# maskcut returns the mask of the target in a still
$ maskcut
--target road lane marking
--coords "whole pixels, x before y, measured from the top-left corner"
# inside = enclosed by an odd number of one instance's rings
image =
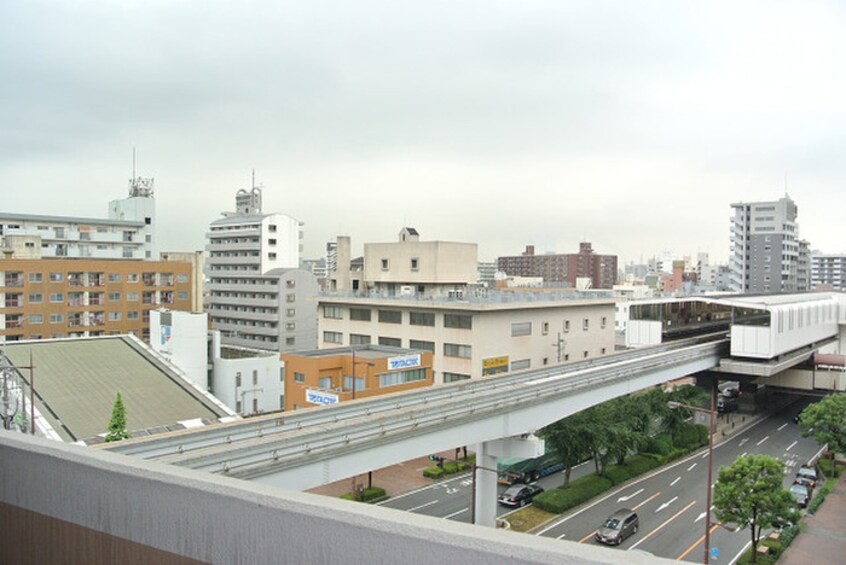
[[[671,482],[671,486],[673,486],[680,481],[681,477],[677,477],[674,481]]]
[[[701,543],[705,540],[705,535],[702,535],[699,539],[684,552],[675,559],[682,560]],[[709,531],[709,533],[713,533],[722,523],[718,522],[713,525]]]
[[[740,457],[742,457],[740,458],[746,457],[746,456],[748,452],[743,452]]]
[[[592,537],[593,537],[596,532],[597,531],[594,531],[582,538],[578,543],[583,543]]]
[[[708,454],[707,450],[702,456],[701,458],[703,459],[707,458],[709,454]]]
[[[416,489],[392,496],[387,500],[374,504],[377,505],[383,505],[397,500],[401,498],[431,489],[439,488],[445,483],[435,483],[420,487]],[[465,480],[470,474],[469,472],[457,476],[453,479],[449,480]],[[472,484],[472,479],[467,485]]]
[[[443,517],[445,518],[443,519],[450,519],[455,516],[462,513],[470,511],[469,510],[469,508],[465,508],[463,509],[453,513]]]
[[[750,438],[746,437],[741,440],[738,447],[742,447],[748,440]]]
[[[555,539],[562,539],[566,537],[566,533],[564,534],[562,534]]]
[[[659,512],[663,510],[669,506],[678,499],[678,496],[677,496],[663,504],[657,509],[656,508],[655,513]]]
[[[797,441],[795,441],[786,448],[786,451],[788,451],[798,443],[798,439]]]
[[[743,547],[740,551],[729,563],[729,565],[733,565],[748,549],[752,544],[752,542],[748,541]]]
[[[623,501],[627,501],[644,491],[644,488],[642,488],[637,491],[627,496],[619,497],[617,501],[618,503]]]
[[[760,446],[763,443],[769,439],[769,436],[766,436],[756,444],[756,446]]]
[[[787,426],[788,426],[788,423],[786,423],[784,424],[778,428],[777,427],[777,431],[781,431],[782,430]]]
[[[699,516],[694,522],[695,523],[701,520],[705,517],[707,513],[706,512],[702,512]],[[714,505],[712,505],[711,508],[712,511],[714,509]]]
[[[413,512],[417,510],[421,509],[425,507],[430,506],[439,502],[439,500],[434,500],[424,504],[411,508],[406,511],[411,512]]]
[[[633,549],[648,539],[655,534],[672,521],[696,504],[696,500],[690,502],[687,506],[668,519],[656,528],[654,529],[636,543],[632,545],[629,549]]]
[[[688,472],[690,471],[697,466],[697,463],[693,463],[687,470]]]
[[[632,509],[635,510],[639,509],[640,507],[654,499],[660,495],[660,492],[657,492],[650,497],[639,504],[633,507]]]

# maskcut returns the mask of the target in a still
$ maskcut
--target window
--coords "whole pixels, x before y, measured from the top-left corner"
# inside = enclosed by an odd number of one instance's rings
[[[444,343],[444,355],[450,357],[471,358],[472,354],[471,346],[467,345]]]
[[[127,282],[132,283],[136,283],[139,281],[139,277],[138,273],[129,273],[127,276]]]
[[[286,332],[287,331],[291,331],[295,330],[295,323],[293,322],[287,322],[285,325]]]
[[[252,378],[253,384],[254,386],[258,384],[258,372],[257,370],[253,370],[252,373]]]
[[[410,314],[410,325],[427,326],[435,326],[434,317],[434,313],[422,312],[416,312],[412,311]]]
[[[371,309],[354,308],[350,308],[350,320],[365,321],[371,321]]]
[[[286,316],[289,317],[295,317],[296,313],[296,310],[292,308],[288,308],[290,309],[286,309]]]
[[[39,283],[43,282],[43,274],[41,273],[29,273],[29,282],[32,283]]]
[[[50,323],[53,324],[59,323],[63,323],[64,319],[64,318],[63,314],[57,313],[55,314],[50,314]]]
[[[287,294],[286,297],[286,302],[288,303],[292,303],[296,302],[296,295],[294,294]]]
[[[392,346],[397,347],[401,347],[401,339],[399,338],[388,337],[380,336],[378,340],[380,346],[381,345]]]
[[[257,398],[253,398],[252,402],[253,408],[253,412],[256,413],[259,411],[258,406],[258,400]]]
[[[120,321],[121,319],[121,313],[119,312],[109,312],[108,315],[108,320],[111,321]]]
[[[543,335],[547,335],[549,332],[549,322],[543,322],[542,325],[542,333]]]
[[[294,372],[294,382],[299,383],[304,383],[305,377],[304,373],[298,372]]]
[[[121,274],[117,273],[109,273],[108,276],[108,282],[112,283],[116,283],[121,282]]]
[[[418,258],[411,258],[411,270],[416,271],[419,269],[419,262]]]
[[[350,334],[350,345],[366,345],[371,343],[371,339],[369,335],[357,334]]]
[[[393,386],[412,382],[421,381],[426,379],[426,370],[421,368],[419,369],[415,369],[403,371],[380,374],[379,377],[379,386],[382,387]]]
[[[296,287],[296,281],[294,280],[289,279],[287,280],[286,281],[286,288],[292,289]]]
[[[521,360],[516,360],[511,362],[511,371],[526,369],[530,368],[530,359],[525,359]]]
[[[49,278],[50,282],[63,282],[63,277],[62,273],[57,273],[51,272]]]
[[[532,322],[520,322],[518,323],[512,323],[511,329],[511,333],[512,337],[527,336],[531,335],[532,331]]]
[[[278,255],[274,252],[268,252],[268,260],[275,260],[277,256]]]
[[[28,295],[28,302],[32,304],[41,303],[43,302],[43,295],[40,293],[33,293]]]
[[[409,348],[414,349],[418,349],[426,351],[435,352],[435,343],[430,341],[410,340],[409,343]]]
[[[586,358],[588,358],[589,354],[588,350],[583,352],[583,357]]]
[[[329,319],[343,319],[343,308],[336,306],[323,306],[323,314],[324,318]]]
[[[583,331],[587,331],[589,328],[589,320],[588,318],[584,318],[583,321]]]
[[[241,387],[241,372],[239,371],[240,372],[236,372],[235,379],[235,386],[237,387]]]
[[[381,259],[381,269],[384,270],[388,270],[389,268],[389,260],[385,258]]]
[[[605,316],[604,315],[601,319],[601,329],[605,329],[607,321]]]
[[[43,315],[41,314],[31,314],[28,316],[28,320],[29,324],[42,324],[43,322]]]
[[[139,315],[137,311],[128,311],[126,314],[126,319],[129,320],[138,320]]]
[[[111,292],[113,293],[108,293],[108,300],[111,301],[120,301],[121,299],[121,293],[119,292]]]
[[[601,348],[601,353],[602,355],[606,354],[606,348],[602,347],[604,348]]]
[[[268,245],[274,246],[277,244],[277,240],[275,238],[271,238],[269,239],[268,240]]]
[[[286,337],[286,345],[292,346],[295,345],[295,337]]]
[[[236,401],[236,411],[237,413],[241,413],[242,411],[242,404],[240,400]]]
[[[468,380],[471,378],[470,375],[455,373],[448,372],[444,372],[443,377],[444,383],[448,383],[457,381]]]
[[[271,232],[276,232],[277,230],[277,226],[274,224],[269,224],[268,227],[268,231]]]
[[[564,326],[563,330],[565,333],[570,331],[570,322],[569,320],[565,320],[564,322]]]
[[[323,337],[323,341],[329,343],[335,343],[339,344],[343,343],[343,336],[341,332],[328,331],[324,331]]]
[[[183,301],[187,301],[189,298],[188,292],[183,291],[179,291],[178,293],[177,291],[177,300]]]
[[[343,388],[346,390],[353,390],[353,386],[356,391],[361,391],[365,390],[365,379],[362,377],[357,377],[353,380],[353,376],[343,376]]]
[[[378,321],[381,323],[389,323],[402,324],[402,311],[386,310],[378,310]]]
[[[129,292],[131,293],[127,293],[127,301],[132,302],[137,302],[139,299],[139,294],[136,292]]]
[[[444,327],[466,329],[472,329],[472,315],[452,314],[444,314]]]
[[[50,293],[50,302],[53,303],[59,303],[63,302],[63,293]]]

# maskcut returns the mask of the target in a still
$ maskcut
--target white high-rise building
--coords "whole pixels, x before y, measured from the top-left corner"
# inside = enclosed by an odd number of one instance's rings
[[[154,191],[154,179],[138,177],[129,180],[129,194],[127,198],[110,201],[108,209],[108,218],[99,218],[6,213],[0,211],[0,246],[13,251],[17,258],[83,258],[106,259],[136,259],[159,260],[155,233],[156,225]]]
[[[251,191],[241,190],[236,195],[237,212],[225,212],[224,217],[211,223],[208,234],[206,267],[207,285],[206,309],[210,315],[212,328],[220,331],[223,345],[228,345],[280,351],[317,348],[316,303],[311,300],[318,292],[317,281],[313,274],[299,268],[303,223],[285,214],[262,214],[261,209],[261,188],[253,187]]]
[[[744,293],[767,293],[794,292],[808,290],[807,263],[807,243],[799,240],[797,219],[798,207],[788,195],[776,201],[731,204],[733,210],[730,264],[732,291]]]
[[[842,292],[846,292],[846,253],[830,254],[826,254],[815,252],[811,256],[811,284],[813,289],[828,289]]]

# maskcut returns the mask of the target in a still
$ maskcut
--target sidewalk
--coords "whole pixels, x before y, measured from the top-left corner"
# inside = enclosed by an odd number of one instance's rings
[[[846,473],[842,472],[838,482],[814,515],[807,514],[803,519],[805,526],[804,530],[793,540],[791,544],[778,560],[779,565],[789,565],[828,564],[843,563],[846,555]]]

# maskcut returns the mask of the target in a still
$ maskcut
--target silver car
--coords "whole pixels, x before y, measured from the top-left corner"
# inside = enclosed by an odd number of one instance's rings
[[[637,532],[639,524],[639,519],[637,514],[632,510],[624,508],[617,511],[605,521],[603,525],[596,531],[595,538],[600,542],[613,545],[619,545],[623,540]]]

